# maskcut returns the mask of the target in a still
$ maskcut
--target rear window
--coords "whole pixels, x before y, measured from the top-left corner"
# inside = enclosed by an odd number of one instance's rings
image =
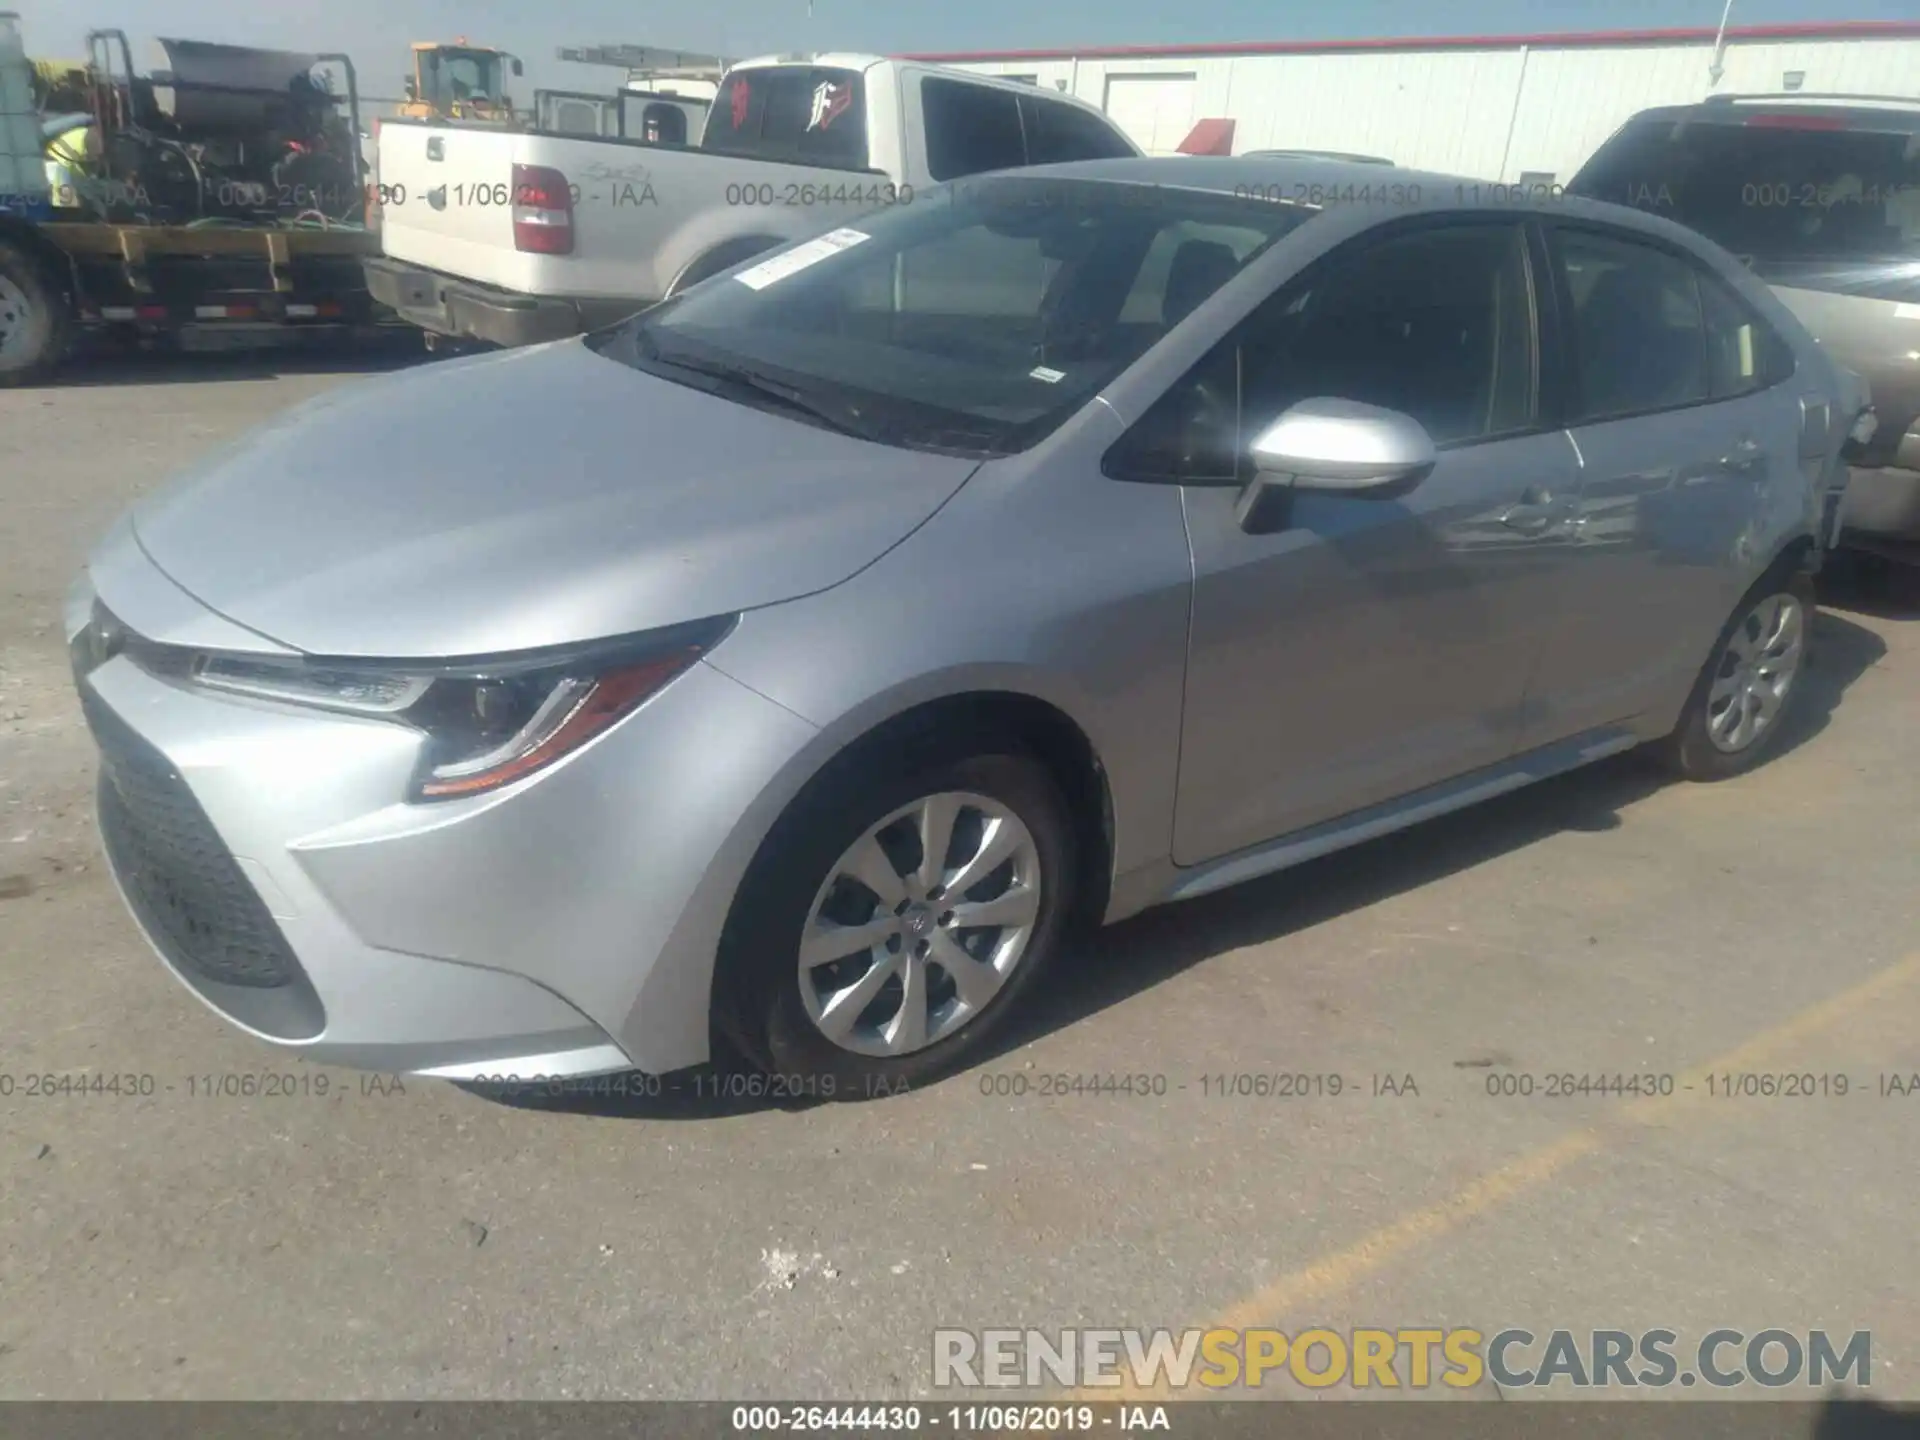
[[[1136,153],[1104,117],[1065,102],[1022,96],[1019,104],[1025,132],[1028,164],[1041,165],[1074,161],[1130,157]]]
[[[927,78],[921,89],[929,172],[935,181],[946,181],[991,171],[1023,167],[1027,163],[1025,138],[1020,109],[1020,96],[1008,90],[940,78]]]
[[[1920,135],[1853,128],[1824,128],[1844,123],[1816,114],[1775,116],[1775,112],[1731,122],[1690,119],[1633,122],[1601,148],[1571,183],[1575,193],[1660,214],[1701,233],[1752,264],[1905,259],[1920,255]]]
[[[708,117],[701,148],[711,151],[834,168],[865,169],[869,165],[864,79],[858,71],[819,67],[784,66],[736,70],[724,80]]]

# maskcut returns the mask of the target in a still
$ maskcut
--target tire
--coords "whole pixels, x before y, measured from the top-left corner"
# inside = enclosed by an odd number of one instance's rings
[[[1673,733],[1661,745],[1661,759],[1683,779],[1710,783],[1744,773],[1758,765],[1775,749],[1794,712],[1810,661],[1815,602],[1813,585],[1806,573],[1772,573],[1749,591],[1718,638]],[[1773,695],[1773,711],[1765,712],[1762,696]]]
[[[856,1101],[925,1084],[965,1065],[1003,1025],[1056,956],[1072,912],[1077,871],[1075,830],[1067,803],[1045,766],[1013,745],[958,751],[958,742],[935,739],[917,755],[886,760],[858,752],[808,790],[771,835],[740,889],[720,950],[715,1025],[749,1063],[789,1083],[795,1094]],[[981,870],[958,903],[950,890],[922,904],[920,822],[930,800],[937,814],[954,811],[944,878],[962,881],[968,863],[983,864],[1009,846],[1011,859]],[[816,943],[810,969],[802,969],[802,938],[831,922],[856,928],[874,944],[840,951]],[[1018,925],[965,926],[966,914],[1032,918]],[[966,965],[973,1001],[940,962],[942,955]],[[846,865],[858,845],[862,871],[875,885],[851,879]],[[915,1016],[924,1016],[924,1041],[915,1044]],[[863,995],[870,998],[856,1011],[842,997]],[[893,881],[873,866],[888,863]]]
[[[0,387],[34,384],[53,370],[65,354],[72,337],[73,319],[65,294],[46,266],[34,254],[0,239]]]

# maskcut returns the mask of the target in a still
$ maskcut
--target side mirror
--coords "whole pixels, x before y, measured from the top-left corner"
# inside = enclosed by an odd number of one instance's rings
[[[1250,534],[1274,533],[1290,526],[1293,495],[1302,490],[1384,498],[1401,495],[1424,479],[1437,461],[1434,442],[1417,420],[1395,411],[1343,399],[1313,398],[1292,406],[1253,442],[1249,454],[1256,473],[1236,504],[1236,518],[1243,531]]]
[[[1261,479],[1299,489],[1353,494],[1411,487],[1430,472],[1437,460],[1434,442],[1418,422],[1402,413],[1354,401],[1315,397],[1293,406],[1253,441],[1250,456]]]
[[[522,61],[517,58],[513,58],[511,65],[511,70],[514,77],[518,78],[524,76],[524,69]]]
[[[410,76],[403,81],[405,98],[408,102],[418,101],[418,88],[415,80]]]

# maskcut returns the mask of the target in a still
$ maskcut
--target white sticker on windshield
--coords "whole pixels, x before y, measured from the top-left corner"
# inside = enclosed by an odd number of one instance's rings
[[[1048,384],[1057,384],[1066,377],[1064,372],[1044,366],[1039,366],[1030,371],[1030,377]]]
[[[846,228],[842,228],[803,244],[742,272],[735,277],[740,282],[758,291],[870,239],[866,233]]]

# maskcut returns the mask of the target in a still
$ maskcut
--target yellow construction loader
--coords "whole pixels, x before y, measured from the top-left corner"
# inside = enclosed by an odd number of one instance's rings
[[[404,118],[469,120],[487,123],[515,124],[516,116],[507,80],[525,74],[521,60],[494,47],[472,46],[462,37],[451,44],[416,42],[412,45],[413,73],[406,79],[406,100],[397,113]]]

